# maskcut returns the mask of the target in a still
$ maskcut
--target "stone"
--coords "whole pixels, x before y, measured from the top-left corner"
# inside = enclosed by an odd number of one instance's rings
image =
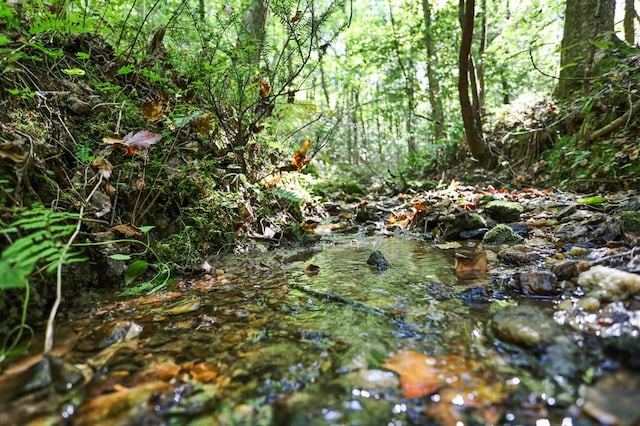
[[[589,291],[587,296],[595,298],[602,302],[606,302],[623,300],[640,293],[640,275],[635,274],[612,268],[597,265],[581,273],[578,278],[578,283],[585,291]]]
[[[499,224],[492,228],[486,233],[483,238],[483,243],[490,244],[516,243],[523,241],[523,238],[515,232],[512,228],[507,225],[503,224]]]
[[[546,271],[529,270],[524,272],[516,273],[514,277],[521,293],[528,296],[554,296],[560,293],[560,289],[558,287],[558,281],[556,277],[552,272]]]
[[[518,221],[523,210],[522,206],[519,203],[495,200],[488,203],[484,210],[490,217],[500,223],[509,223]]]
[[[390,265],[383,255],[380,251],[376,250],[371,253],[367,261],[367,264],[374,268],[378,271],[384,271],[388,269]]]
[[[492,330],[498,338],[506,342],[526,347],[533,347],[550,344],[554,338],[562,334],[560,327],[550,316],[539,309],[531,306],[520,305],[518,306],[509,306],[499,311],[493,316],[492,323]]]

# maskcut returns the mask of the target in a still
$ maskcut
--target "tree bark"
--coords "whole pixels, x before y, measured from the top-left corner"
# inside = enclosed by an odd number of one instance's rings
[[[635,34],[634,23],[636,15],[634,4],[634,0],[625,0],[624,19],[623,23],[625,40],[628,43],[632,45],[635,43]]]
[[[460,0],[459,4],[460,10],[460,18],[462,29],[462,36],[459,54],[459,78],[458,85],[462,116],[465,133],[470,152],[482,167],[488,167],[490,160],[490,154],[483,139],[482,130],[476,119],[476,114],[472,105],[469,93],[470,88],[469,79],[471,66],[470,65],[471,49],[473,38],[473,31],[475,8],[475,0]]]
[[[554,92],[555,97],[561,100],[568,100],[571,94],[582,89],[585,79],[593,77],[593,69],[596,62],[596,53],[598,49],[594,42],[614,37],[614,22],[615,0],[566,0],[564,29],[561,47],[561,59],[559,81]]]
[[[435,70],[437,63],[437,55],[434,41],[432,36],[431,19],[431,8],[428,0],[422,0],[422,5],[425,27],[425,41],[427,52],[426,70],[429,87],[429,100],[432,111],[432,117],[434,125],[434,136],[436,141],[444,139],[444,116],[442,102],[440,96],[440,88],[438,80],[435,74]]]
[[[268,3],[264,0],[250,0],[243,14],[242,23],[243,31],[240,37],[240,42],[238,48],[242,50],[246,58],[246,62],[255,66],[259,65],[265,41],[265,30],[268,11]]]

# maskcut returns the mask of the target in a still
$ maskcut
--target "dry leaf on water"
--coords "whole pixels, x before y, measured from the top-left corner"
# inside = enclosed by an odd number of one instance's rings
[[[488,267],[486,253],[481,242],[472,253],[462,251],[457,253],[455,259],[456,263],[454,273],[457,278],[467,279],[480,278],[486,275]]]
[[[403,350],[396,353],[382,366],[400,375],[400,382],[405,398],[418,398],[432,394],[440,388],[446,386],[453,386],[460,385],[464,377],[471,373],[471,364],[463,358],[456,355],[450,355],[434,357],[412,351]]]

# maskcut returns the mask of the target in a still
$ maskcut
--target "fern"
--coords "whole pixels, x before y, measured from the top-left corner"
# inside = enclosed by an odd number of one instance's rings
[[[0,254],[0,289],[23,288],[28,285],[26,278],[35,271],[37,266],[41,265],[47,272],[51,272],[60,264],[65,265],[73,263],[82,262],[86,260],[79,251],[65,253],[63,239],[68,237],[74,232],[75,226],[72,220],[78,220],[78,214],[59,212],[41,208],[36,208],[23,213],[22,217],[14,222],[10,226],[0,230],[0,234],[4,234],[10,239],[11,234],[26,233],[14,241]]]

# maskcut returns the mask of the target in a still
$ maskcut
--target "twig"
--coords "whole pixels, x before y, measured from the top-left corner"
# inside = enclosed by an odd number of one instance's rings
[[[62,274],[63,260],[80,231],[84,210],[84,206],[81,206],[75,230],[63,248],[58,259],[57,272],[56,294],[56,298],[50,312],[46,327],[44,354],[46,355],[50,354],[53,347],[54,324],[58,309],[62,299]]]

